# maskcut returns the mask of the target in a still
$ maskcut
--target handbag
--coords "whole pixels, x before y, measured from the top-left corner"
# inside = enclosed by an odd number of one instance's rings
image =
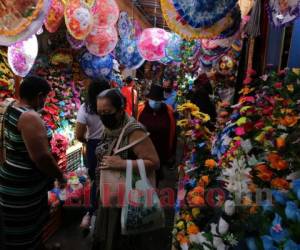
[[[123,205],[125,189],[125,172],[117,170],[110,170],[100,169],[100,191],[101,205],[104,207],[122,207]],[[144,140],[149,136],[149,133],[135,141],[124,147],[120,148],[120,145],[123,138],[124,134],[130,123],[127,124],[122,130],[118,139],[113,141],[110,146],[108,150],[108,155],[117,155],[126,150],[130,149]]]
[[[159,229],[165,226],[165,217],[163,208],[161,206],[160,200],[154,188],[147,177],[143,159],[137,160],[139,172],[141,179],[135,183],[135,189],[133,189],[132,184],[132,161],[127,159],[126,178],[125,204],[122,209],[121,216],[121,227],[123,235],[128,235],[145,233]]]

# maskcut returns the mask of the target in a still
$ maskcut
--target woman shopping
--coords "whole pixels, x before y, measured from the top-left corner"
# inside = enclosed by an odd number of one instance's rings
[[[126,101],[118,89],[111,89],[103,92],[98,96],[97,109],[105,128],[96,151],[100,171],[101,179],[100,186],[105,182],[104,177],[110,173],[119,175],[120,181],[124,178],[126,171],[126,164],[128,159],[132,160],[133,168],[136,171],[138,167],[136,159],[143,159],[148,176],[155,176],[155,171],[160,165],[159,159],[153,144],[147,133],[145,128],[133,118],[131,118],[125,113],[126,105]],[[94,241],[93,249],[102,250],[135,250],[148,249],[151,238],[148,234],[140,234],[136,236],[125,236],[121,234],[121,207],[117,205],[107,206],[103,203],[103,197],[100,198],[100,206],[98,210],[95,228]],[[112,186],[118,186],[117,181]],[[96,180],[100,180],[97,176]]]
[[[97,96],[103,91],[110,88],[108,81],[104,79],[95,80],[91,82],[88,88],[86,101],[81,106],[78,112],[77,118],[76,131],[76,136],[79,141],[86,144],[87,148],[86,156],[87,154],[87,164],[89,176],[92,182],[90,206],[89,210],[82,220],[81,227],[83,229],[89,229],[91,220],[91,217],[94,213],[96,209],[96,187],[94,182],[95,178],[95,171],[97,163],[95,152],[96,146],[98,145],[101,134],[103,133],[104,127],[99,116],[97,114]]]

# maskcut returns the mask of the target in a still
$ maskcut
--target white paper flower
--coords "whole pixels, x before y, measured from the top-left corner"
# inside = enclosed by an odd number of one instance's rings
[[[226,201],[224,205],[224,209],[225,213],[229,216],[232,216],[235,212],[235,205],[234,201],[230,200],[226,200]]]
[[[223,235],[227,233],[229,229],[229,224],[221,217],[218,224],[218,230],[221,235]]]

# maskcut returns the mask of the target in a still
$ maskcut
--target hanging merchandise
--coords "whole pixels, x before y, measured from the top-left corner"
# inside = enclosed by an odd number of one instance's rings
[[[170,37],[170,33],[169,33],[162,29],[158,28],[149,28],[144,30],[138,42],[138,48],[140,53],[143,58],[149,61],[157,61],[161,59],[165,56],[165,49],[168,43],[168,41]]]
[[[131,37],[133,35],[134,29],[133,23],[130,18],[127,12],[121,12],[120,15],[118,22],[118,32],[121,39],[127,39]]]
[[[300,1],[298,0],[270,0],[268,1],[267,2],[267,10],[269,14],[269,18],[272,24],[279,27],[288,25],[289,24],[295,20],[300,16]]]
[[[167,46],[166,49],[166,56],[170,58],[172,61],[179,62],[181,61],[181,52],[182,40],[180,36],[175,33],[172,33]]]
[[[50,63],[53,65],[57,66],[61,65],[66,66],[71,66],[73,62],[73,58],[72,51],[68,49],[56,49],[52,54],[50,58]]]
[[[66,37],[69,43],[72,48],[77,50],[81,48],[85,45],[85,41],[84,40],[80,40],[76,39],[70,35],[70,34],[67,30],[66,32]]]
[[[194,28],[199,28],[204,27],[211,26],[226,16],[229,11],[236,5],[237,0],[220,0],[216,1],[212,0],[173,0],[174,6],[179,14],[188,24]]]
[[[112,55],[108,55],[104,57],[98,57],[86,51],[82,55],[79,59],[79,60],[81,67],[86,75],[91,78],[96,79],[100,77],[107,77],[111,74],[113,67],[113,57]]]
[[[15,91],[14,84],[14,76],[12,71],[11,70],[7,60],[7,50],[3,48],[0,48],[0,99],[1,101],[5,100],[5,98],[13,97],[14,91]]]
[[[95,56],[99,56],[99,57],[108,55],[110,53],[114,50],[117,44],[118,40],[118,36],[116,28],[113,26],[106,26],[100,27],[94,26],[92,31],[88,36],[86,39],[86,46],[90,53],[94,54]]]
[[[79,0],[71,0],[73,1],[68,1],[65,6],[65,12],[64,14],[66,26],[71,35],[75,38],[79,40],[84,40],[88,35],[92,29],[93,24],[93,20],[92,15],[89,8],[83,3]]]
[[[189,25],[180,17],[179,17],[177,12],[173,4],[172,0],[161,0],[161,7],[164,18],[167,24],[170,29],[178,34],[183,38],[190,41],[195,39],[208,38],[213,38],[219,35],[223,31],[232,25],[233,21],[229,12],[224,18],[223,18],[213,25],[209,27],[199,28],[194,28]]]
[[[119,16],[119,8],[117,4],[114,0],[96,0],[95,4],[92,8],[91,10],[93,17],[94,21],[94,25],[101,26],[112,26],[116,24],[118,20]]]
[[[222,57],[216,62],[215,67],[218,73],[220,73],[222,75],[232,75],[235,70],[236,65],[237,65],[235,60],[231,57],[228,55],[226,55]]]
[[[82,2],[84,2],[88,8],[90,8],[94,6],[95,2],[95,0],[82,0]],[[62,0],[62,2],[65,6],[69,0]]]
[[[57,31],[63,19],[64,13],[64,6],[61,0],[51,0],[51,6],[47,16],[44,23],[47,30],[51,33],[53,33]]]
[[[38,32],[42,26],[49,9],[50,4],[50,0],[8,0],[4,1],[1,1],[0,16],[0,45],[8,46],[20,41],[26,40]]]
[[[145,60],[143,59],[139,53],[137,46],[137,40],[125,39],[126,38],[119,40],[118,44],[117,44],[115,52],[116,52],[116,58],[125,68],[130,69],[135,69],[139,68],[143,64]]]
[[[32,36],[32,37],[24,41],[20,42],[17,43],[8,47],[8,62],[11,68],[14,73],[15,74],[19,76],[24,77],[29,73],[34,63],[38,53],[38,43],[37,39],[35,35]]]

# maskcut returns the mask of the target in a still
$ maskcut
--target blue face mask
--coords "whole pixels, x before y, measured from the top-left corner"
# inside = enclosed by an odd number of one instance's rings
[[[162,104],[162,102],[160,101],[149,100],[149,106],[154,110],[159,110],[161,108]]]

